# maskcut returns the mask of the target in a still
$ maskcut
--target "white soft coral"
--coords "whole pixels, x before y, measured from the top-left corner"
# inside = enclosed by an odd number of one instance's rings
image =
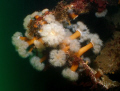
[[[58,44],[62,42],[65,36],[65,30],[61,24],[53,23],[49,23],[51,24],[46,24],[42,26],[42,30],[44,31],[38,33],[40,33],[42,37],[42,40],[50,46],[58,45]]]
[[[47,15],[43,17],[46,22],[47,20],[47,23],[50,23],[55,22],[55,18],[54,15],[50,14]]]
[[[91,40],[91,42],[93,45],[93,52],[96,54],[100,52],[101,48],[103,45],[102,40],[100,40],[99,36],[96,34],[90,34],[89,36]]]
[[[50,58],[49,62],[54,66],[56,67],[60,67],[64,65],[66,62],[66,55],[64,51],[60,50],[52,50],[50,53]]]
[[[31,19],[37,15],[40,15],[39,12],[36,11],[31,14],[27,15],[24,19],[23,25],[25,29],[28,29],[28,24],[29,24]]]
[[[45,48],[45,47],[39,40],[35,40],[34,43],[35,47],[40,51],[44,50]]]
[[[29,45],[28,44],[28,43],[20,39],[20,36],[22,36],[22,33],[20,32],[16,32],[12,37],[12,44],[16,47],[16,51],[18,51],[19,55],[24,58],[29,56],[30,54],[31,56],[31,52],[28,52],[27,49]]]
[[[80,48],[80,44],[78,40],[76,39],[72,40],[70,42],[70,50],[74,52],[78,52],[78,51]]]
[[[73,71],[69,68],[67,68],[63,70],[62,73],[63,77],[64,77],[72,81],[74,81],[78,80],[78,73]]]
[[[95,16],[99,18],[100,17],[105,17],[107,13],[107,9],[106,9],[101,12],[97,12],[96,11]]]
[[[78,23],[77,21],[77,29],[75,29],[81,33],[81,35],[80,40],[78,41],[83,42],[89,39],[89,37],[88,37],[90,33],[89,34],[89,29],[87,27],[83,22],[79,21]]]
[[[80,21],[77,22],[77,27],[81,30],[83,31],[88,29],[86,25],[82,22]]]
[[[42,64],[40,61],[40,58],[36,56],[33,56],[30,60],[31,65],[36,69],[36,70],[41,71],[43,70],[45,66],[43,62]]]

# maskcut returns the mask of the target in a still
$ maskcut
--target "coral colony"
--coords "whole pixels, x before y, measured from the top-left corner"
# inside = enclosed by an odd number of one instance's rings
[[[12,44],[15,46],[16,50],[21,57],[25,58],[30,57],[30,62],[31,64],[36,70],[41,71],[45,68],[46,64],[47,63],[48,63],[52,66],[56,67],[61,67],[63,68],[62,73],[63,77],[64,77],[72,81],[76,81],[81,77],[78,75],[83,73],[81,72],[85,72],[91,79],[93,85],[99,84],[100,85],[107,89],[111,87],[117,86],[115,81],[110,83],[106,81],[105,77],[106,78],[108,79],[108,77],[104,76],[101,69],[94,70],[89,66],[90,62],[90,59],[83,56],[85,52],[86,52],[91,49],[92,49],[95,54],[99,53],[103,44],[102,41],[97,34],[91,34],[87,26],[81,21],[77,21],[76,24],[71,24],[71,22],[69,21],[75,20],[78,16],[80,14],[88,12],[89,10],[87,7],[92,3],[97,3],[98,5],[98,11],[96,14],[96,16],[105,16],[106,12],[106,0],[74,0],[69,4],[64,1],[59,2],[55,9],[54,10],[44,9],[41,11],[36,11],[31,14],[30,14],[25,17],[23,25],[26,30],[24,35],[23,36],[21,32],[16,32],[12,37]],[[83,42],[87,44],[83,46]],[[104,15],[103,14],[104,11]]]

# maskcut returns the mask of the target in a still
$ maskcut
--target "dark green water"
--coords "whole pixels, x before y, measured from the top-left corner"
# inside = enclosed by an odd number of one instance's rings
[[[25,16],[37,10],[41,10],[48,7],[49,8],[55,7],[54,6],[54,5],[55,4],[50,1],[47,1],[47,3],[43,0],[21,0],[4,0],[0,1],[0,51],[1,49],[0,54],[0,91],[48,91],[50,86],[52,86],[51,82],[55,83],[54,86],[55,84],[59,85],[59,83],[63,83],[57,77],[57,76],[61,78],[62,77],[60,73],[57,72],[55,73],[54,72],[50,70],[43,72],[38,72],[32,68],[32,67],[29,63],[29,59],[23,59],[20,57],[19,57],[17,52],[16,52],[14,47],[11,42],[11,38],[13,34],[17,31],[24,33],[23,24],[23,20]],[[57,3],[57,0],[53,0],[53,2],[56,1]],[[52,5],[50,4],[54,4]],[[53,72],[54,74],[52,74]]]

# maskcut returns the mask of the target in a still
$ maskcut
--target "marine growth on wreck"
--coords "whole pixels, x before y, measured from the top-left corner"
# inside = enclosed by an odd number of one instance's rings
[[[104,57],[108,57],[112,55],[113,58],[111,59],[110,60],[111,63],[115,60],[118,60],[110,66],[119,65],[119,49],[120,45],[118,45],[120,41],[119,40],[114,43],[110,44],[106,44],[106,46],[112,46],[116,45],[118,49],[113,49],[112,47],[108,50],[108,48],[104,49],[104,46],[103,41],[98,37],[100,36],[96,33],[91,33],[88,26],[81,21],[75,21],[80,14],[82,14],[90,12],[90,7],[95,5],[96,7],[96,11],[95,16],[99,18],[100,17],[104,17],[107,13],[107,0],[71,0],[69,3],[65,1],[63,1],[59,2],[55,9],[50,10],[48,9],[47,8],[39,11],[36,11],[26,16],[24,19],[23,25],[25,30],[25,33],[23,34],[19,31],[15,32],[12,37],[12,44],[14,45],[16,50],[21,57],[25,58],[29,57],[30,64],[32,65],[35,70],[41,71],[45,69],[47,63],[51,66],[53,66],[57,69],[58,67],[62,67],[61,73],[63,77],[71,81],[77,82],[80,78],[80,74],[82,74],[87,77],[89,76],[93,88],[97,86],[98,85],[102,86],[105,89],[107,89],[118,86],[120,85],[117,81],[113,81],[109,79],[109,77],[105,74],[112,72],[113,72],[117,69],[119,69],[119,67],[113,69],[110,67],[112,69],[110,69],[106,66],[100,66],[103,65],[106,61],[107,63],[110,59],[106,60],[102,59],[103,57],[98,56],[95,61],[98,66],[97,68],[92,68],[90,65],[91,61],[89,57],[84,57],[84,53],[90,51],[88,50],[92,50],[95,56],[96,55],[100,54],[107,55]],[[103,51],[106,49],[109,53],[104,54]],[[77,22],[73,24],[72,24],[71,20]],[[113,55],[114,51],[116,55]],[[103,49],[101,52],[102,47]]]

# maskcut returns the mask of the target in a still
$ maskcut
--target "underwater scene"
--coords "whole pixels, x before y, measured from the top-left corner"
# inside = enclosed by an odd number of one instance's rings
[[[1,49],[0,56],[0,91],[120,91],[120,0],[33,0],[16,0],[4,1],[2,0],[0,4],[1,8],[0,9],[0,34],[1,38],[0,39],[1,43],[0,48]]]

